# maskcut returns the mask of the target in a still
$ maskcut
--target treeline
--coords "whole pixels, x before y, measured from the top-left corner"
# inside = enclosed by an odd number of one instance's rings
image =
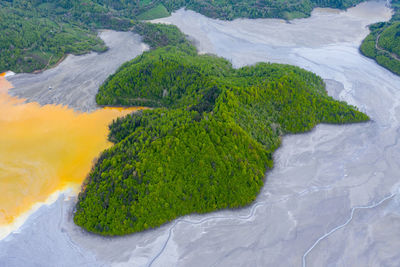
[[[212,18],[217,18],[227,20],[231,20],[237,18],[277,18],[290,19],[302,17],[308,17],[314,7],[327,7],[343,9],[350,7],[363,1],[361,0],[305,0],[301,1],[295,0],[282,1],[276,0],[264,0],[266,1],[250,0],[235,1],[229,0],[174,0],[172,1],[164,0],[163,3],[170,11],[185,7]]]
[[[273,166],[272,154],[279,147],[282,134],[310,131],[317,123],[349,123],[367,121],[369,117],[345,103],[336,101],[327,95],[321,77],[297,67],[286,65],[261,63],[254,66],[234,70],[228,61],[211,55],[197,55],[194,49],[179,49],[182,45],[187,48],[188,43],[165,46],[146,53],[122,66],[100,89],[97,100],[100,104],[119,105],[137,104],[159,108],[138,112],[116,120],[111,124],[109,138],[115,145],[102,153],[89,175],[79,196],[74,217],[75,223],[92,232],[104,235],[123,235],[159,226],[180,216],[191,213],[204,213],[220,209],[241,207],[250,204],[256,197],[262,187],[266,171]],[[174,27],[157,25],[153,27],[171,27],[171,31],[176,31]]]
[[[96,29],[137,30],[140,34],[143,30],[148,31],[150,27],[146,29],[137,26],[137,20],[152,19],[168,16],[171,12],[184,7],[201,13],[209,17],[229,20],[240,17],[253,18],[279,18],[290,19],[309,16],[313,8],[317,6],[339,8],[346,8],[362,1],[363,0],[290,0],[286,1],[274,0],[267,0],[263,1],[253,0],[232,1],[228,0],[139,0],[135,1],[113,0],[20,0],[11,1],[0,0],[0,54],[0,72],[10,70],[17,72],[30,72],[51,67],[67,54],[82,54],[91,51],[101,52],[106,50],[104,44],[97,36]],[[156,42],[163,42],[159,38]]]
[[[2,30],[0,32],[0,73],[9,70],[16,72],[31,72],[49,67],[58,62],[64,55],[69,53],[77,55],[87,53],[91,51],[102,52],[107,49],[102,40],[98,38],[96,34],[79,26],[62,22],[58,23],[45,18],[32,18],[28,21],[22,16],[15,16],[6,9],[0,9],[0,26]]]
[[[218,86],[218,81],[209,77],[224,77],[231,71],[231,67],[230,63],[223,59],[212,55],[197,55],[196,49],[186,41],[181,42],[179,38],[171,38],[174,45],[164,47],[145,53],[133,60],[122,65],[115,74],[111,75],[99,89],[96,99],[98,105],[129,106],[172,107],[187,106],[201,101],[200,96],[206,96],[211,89]],[[175,26],[158,25],[152,24],[151,27],[170,28],[170,32],[178,32],[182,35]]]
[[[97,34],[89,25],[94,18],[88,15],[96,12],[106,14],[106,10],[97,5],[93,6],[86,5],[77,1],[20,1],[0,1],[0,72],[11,70],[15,72],[31,72],[42,69],[49,68],[69,53],[77,55],[87,53],[91,51],[101,52],[107,49],[105,45],[101,39],[97,37]],[[111,27],[109,19],[104,25]]]
[[[180,45],[186,46],[186,48],[180,47],[186,50],[194,48],[190,45],[185,36],[176,26],[170,25],[156,24],[139,22],[135,22],[133,25],[132,30],[142,36],[144,42],[150,46],[150,48],[154,49],[159,47],[163,47],[168,45],[175,46],[182,46]],[[196,53],[195,48],[192,53]]]
[[[360,51],[366,56],[375,59],[377,63],[388,69],[394,73],[400,75],[400,0],[393,0],[391,3],[392,8],[394,9],[394,13],[391,20],[388,22],[382,22],[371,25],[369,28],[371,32],[363,41],[360,47]]]

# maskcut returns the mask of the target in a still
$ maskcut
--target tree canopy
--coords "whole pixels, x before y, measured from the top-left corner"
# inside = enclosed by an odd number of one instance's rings
[[[75,223],[92,232],[104,235],[123,235],[159,226],[180,216],[191,213],[204,213],[220,209],[241,207],[250,204],[256,197],[263,185],[265,173],[273,166],[272,154],[279,147],[281,138],[284,134],[310,131],[317,123],[351,123],[365,121],[370,118],[355,108],[328,96],[321,77],[297,67],[287,65],[263,63],[234,70],[227,60],[211,55],[198,55],[194,47],[178,38],[173,38],[174,45],[166,45],[150,51],[125,64],[101,86],[97,98],[98,103],[104,105],[139,105],[157,108],[132,114],[114,121],[110,126],[109,140],[115,145],[103,152],[87,178],[79,197],[74,218]],[[174,26],[159,26],[171,27],[169,32],[178,31]]]
[[[382,22],[371,25],[369,28],[371,32],[363,41],[361,45],[360,50],[365,56],[375,59],[377,63],[388,69],[394,73],[400,76],[400,0],[392,0],[391,5],[394,10],[394,13],[391,20],[388,22]]]

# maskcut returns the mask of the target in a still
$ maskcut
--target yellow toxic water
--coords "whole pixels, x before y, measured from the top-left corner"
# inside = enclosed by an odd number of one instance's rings
[[[135,108],[126,109],[116,108],[103,109],[90,113],[78,113],[65,107],[53,105],[40,106],[36,103],[23,103],[23,100],[9,96],[7,90],[13,86],[5,79],[4,75],[0,75],[0,227],[12,224],[19,215],[29,212],[35,203],[44,202],[55,192],[71,188],[77,191],[89,172],[95,158],[105,149],[112,145],[107,140],[108,126],[113,119],[139,109]]]

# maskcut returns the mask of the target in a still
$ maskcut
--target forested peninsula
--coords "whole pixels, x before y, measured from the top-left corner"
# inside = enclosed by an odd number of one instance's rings
[[[374,24],[369,27],[371,32],[364,40],[359,50],[366,56],[375,59],[377,63],[388,69],[394,73],[400,76],[400,0],[391,0],[391,7],[393,8],[394,12],[392,19],[388,22],[382,22]]]
[[[11,70],[15,72],[31,72],[43,70],[52,67],[63,59],[68,54],[80,55],[91,51],[102,52],[107,49],[101,39],[97,37],[98,29],[131,30],[137,21],[153,19],[168,16],[173,11],[185,7],[210,17],[229,20],[241,17],[250,18],[277,18],[290,19],[309,16],[314,7],[348,8],[363,0],[290,0],[286,1],[272,0],[259,1],[253,0],[232,1],[224,0],[140,0],[136,1],[114,0],[31,0],[0,0],[0,72]]]
[[[115,144],[100,155],[82,187],[82,191],[79,195],[74,218],[76,224],[91,232],[108,236],[128,234],[159,226],[176,218],[191,213],[203,213],[222,209],[243,207],[253,202],[264,183],[265,173],[273,167],[273,153],[279,146],[283,135],[310,131],[317,123],[333,123],[337,124],[361,122],[369,120],[368,116],[360,112],[354,107],[335,100],[327,95],[323,80],[316,75],[297,67],[287,65],[263,63],[238,69],[234,69],[229,61],[212,55],[198,55],[196,49],[175,26],[148,24],[140,24],[138,29],[145,35],[144,39],[154,48],[120,67],[100,88],[96,100],[100,105],[138,105],[152,107],[153,109],[137,112],[116,120],[110,126],[109,140]]]

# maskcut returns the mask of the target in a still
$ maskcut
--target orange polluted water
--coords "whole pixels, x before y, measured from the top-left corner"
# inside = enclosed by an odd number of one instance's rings
[[[27,212],[38,202],[45,202],[53,192],[71,187],[77,191],[90,170],[94,160],[102,151],[112,144],[107,141],[108,125],[113,119],[139,109],[135,108],[126,109],[116,108],[103,109],[90,113],[78,113],[65,107],[53,105],[40,106],[36,103],[23,103],[23,100],[9,96],[7,90],[13,86],[5,79],[4,75],[0,75],[0,227],[12,224],[18,216]]]

